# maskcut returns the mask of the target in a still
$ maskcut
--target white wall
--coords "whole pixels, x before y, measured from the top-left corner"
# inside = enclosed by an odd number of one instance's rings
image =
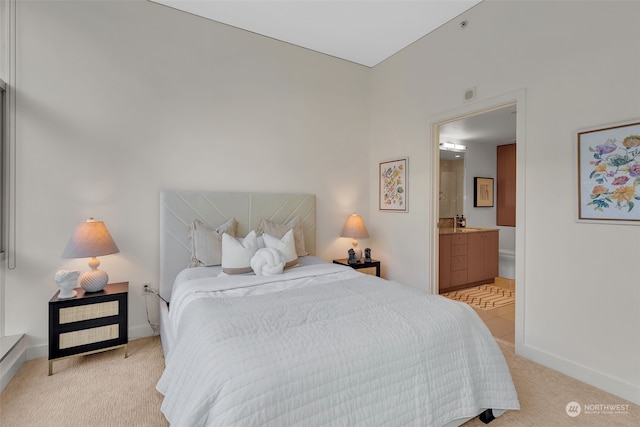
[[[146,1],[71,1],[18,2],[18,140],[17,269],[6,272],[6,334],[27,333],[31,357],[46,355],[48,302],[57,289],[53,277],[58,268],[87,270],[87,260],[63,260],[59,257],[76,224],[90,215],[105,221],[120,250],[119,254],[101,257],[101,267],[110,274],[111,281],[130,281],[129,324],[131,336],[149,335],[143,299],[137,290],[144,281],[158,282],[158,220],[159,190],[164,188],[242,191],[305,192],[317,194],[318,255],[328,260],[345,254],[351,240],[338,237],[347,215],[356,210],[367,220],[369,203],[367,167],[369,69],[219,24]]]
[[[464,209],[468,227],[480,227],[495,228],[499,229],[499,249],[506,250],[515,251],[515,227],[496,226],[496,212],[497,206],[494,202],[494,207],[474,207],[474,177],[485,177],[494,179],[494,195],[497,195],[497,149],[495,145],[483,143],[472,143],[467,144],[467,153],[465,156],[465,194]]]
[[[433,146],[430,124],[433,118],[463,108],[463,90],[477,86],[477,105],[513,93],[526,91],[524,119],[524,151],[520,151],[518,169],[524,174],[519,185],[519,217],[525,225],[519,245],[523,249],[518,267],[517,350],[522,354],[640,404],[640,288],[636,268],[640,227],[574,223],[576,180],[574,173],[574,138],[577,129],[640,117],[640,34],[637,30],[640,2],[588,2],[486,1],[372,69],[371,159],[372,183],[377,175],[376,160],[409,155],[409,214],[390,214],[376,211],[377,185],[371,185],[371,225],[377,230],[376,239],[385,243],[384,259],[389,277],[429,290],[432,224],[428,224],[434,200],[430,200]],[[457,24],[464,19],[470,20],[465,30]]]
[[[467,221],[467,226],[472,227],[481,227],[496,228],[496,207],[494,202],[494,207],[474,207],[474,177],[494,178],[494,196],[495,194],[496,173],[497,169],[496,149],[494,145],[475,143],[469,143],[467,146],[467,152],[465,155],[465,197],[464,210]]]
[[[518,350],[527,356],[640,403],[640,333],[640,288],[632,269],[637,257],[639,227],[574,223],[573,139],[576,129],[640,116],[640,57],[634,54],[640,44],[638,28],[639,2],[495,2],[487,0],[464,15],[471,25],[460,31],[456,19],[371,70],[181,13],[147,2],[19,2],[18,25],[18,192],[17,269],[6,272],[7,334],[27,332],[33,355],[46,348],[47,302],[56,289],[53,276],[57,268],[86,268],[84,260],[62,261],[59,256],[75,224],[90,214],[106,221],[122,252],[101,259],[112,280],[158,281],[158,192],[162,187],[311,192],[318,195],[318,250],[326,260],[341,254],[348,243],[337,237],[347,214],[355,209],[364,215],[372,238],[370,244],[388,277],[429,289],[430,232],[431,140],[429,119],[461,107],[464,89],[477,85],[479,103],[526,88],[526,146],[519,169],[526,172],[518,217],[525,218],[523,269],[518,272]],[[402,214],[377,211],[377,162],[409,155],[409,213]],[[142,297],[131,293],[130,328],[137,333],[147,333]]]

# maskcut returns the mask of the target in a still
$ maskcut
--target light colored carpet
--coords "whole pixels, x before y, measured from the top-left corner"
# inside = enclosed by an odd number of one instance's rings
[[[49,377],[47,359],[29,360],[0,395],[0,425],[15,427],[61,426],[74,427],[165,426],[169,425],[159,410],[163,396],[154,389],[164,367],[164,363],[159,336],[132,341],[129,345],[130,356],[124,360],[122,349],[54,362],[54,375]],[[511,343],[497,340],[510,367],[522,407],[521,411],[510,411],[493,421],[489,426],[536,426],[584,426],[588,427],[615,426],[640,426],[640,407],[515,355]],[[628,405],[626,411],[620,414],[585,413],[587,408],[594,409],[594,405]],[[581,405],[582,413],[573,419],[565,411],[566,405],[574,401]],[[477,418],[466,423],[465,427],[485,426]]]
[[[474,287],[458,290],[442,294],[442,296],[458,301],[463,302],[483,310],[491,310],[515,302],[515,291],[510,290],[490,285],[482,285]]]
[[[48,361],[44,358],[27,361],[15,377],[0,395],[0,425],[14,427],[97,426],[169,426],[160,409],[163,396],[154,389],[165,366],[159,336],[136,340],[129,342],[129,358],[124,359],[124,349],[120,349],[62,360],[53,364],[53,375],[48,377]]]
[[[540,427],[544,426],[563,427],[575,426],[584,427],[609,427],[618,426],[623,427],[640,426],[640,406],[586,384],[553,370],[549,369],[522,357],[515,355],[513,344],[496,338],[509,366],[521,406],[520,411],[508,411],[488,425],[495,427]],[[597,413],[593,410],[587,412],[587,408],[596,409],[592,405],[624,405],[627,411],[617,414]],[[582,413],[575,417],[570,417],[565,409],[572,401],[581,405]],[[486,426],[476,418],[464,424],[464,427],[473,427]]]

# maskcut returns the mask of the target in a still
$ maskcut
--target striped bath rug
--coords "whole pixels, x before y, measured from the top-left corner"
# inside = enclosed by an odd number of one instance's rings
[[[442,296],[458,301],[463,302],[483,310],[491,310],[515,302],[515,291],[511,291],[506,289],[490,285],[480,285],[480,286],[458,290],[442,294]]]

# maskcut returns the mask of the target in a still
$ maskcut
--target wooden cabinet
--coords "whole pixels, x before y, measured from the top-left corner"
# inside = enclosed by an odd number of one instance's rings
[[[499,246],[498,231],[492,231],[473,233],[468,235],[468,251],[470,255],[468,265],[468,283],[484,282],[488,281],[492,282],[498,274],[498,262]]]
[[[498,253],[499,247],[498,230],[489,230],[485,231],[462,232],[450,234],[440,234],[439,239],[439,292],[441,293],[453,290],[485,283],[491,283],[498,274]]]
[[[500,226],[511,226],[515,227],[516,223],[516,143],[512,144],[497,146],[497,173],[496,196],[496,224]]]
[[[439,234],[439,288],[440,292],[451,287],[451,259],[450,255],[451,251],[451,245],[452,235],[444,234]]]
[[[468,282],[468,272],[467,268],[468,262],[467,234],[452,234],[452,240],[450,256],[451,267],[451,287],[456,287],[464,284]]]
[[[467,234],[441,234],[439,245],[439,287],[441,291],[468,283],[467,274],[468,253],[467,238]]]
[[[81,288],[76,288],[77,296],[71,299],[58,299],[59,290],[49,302],[49,376],[53,373],[53,361],[69,357],[92,353],[121,347],[125,347],[125,357],[127,357],[128,333],[128,282],[108,284],[102,291],[90,293]]]

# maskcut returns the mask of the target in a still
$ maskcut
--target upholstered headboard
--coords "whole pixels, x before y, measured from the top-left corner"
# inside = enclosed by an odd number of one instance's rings
[[[262,220],[265,219],[284,224],[297,215],[302,219],[306,249],[311,255],[315,255],[316,237],[316,210],[315,195],[305,194],[186,191],[163,190],[160,193],[160,277],[159,291],[162,297],[168,300],[171,295],[171,291],[176,275],[189,264],[191,255],[191,245],[188,227],[195,218],[215,228],[234,216],[238,223],[238,235],[243,236],[252,230],[258,230]]]

